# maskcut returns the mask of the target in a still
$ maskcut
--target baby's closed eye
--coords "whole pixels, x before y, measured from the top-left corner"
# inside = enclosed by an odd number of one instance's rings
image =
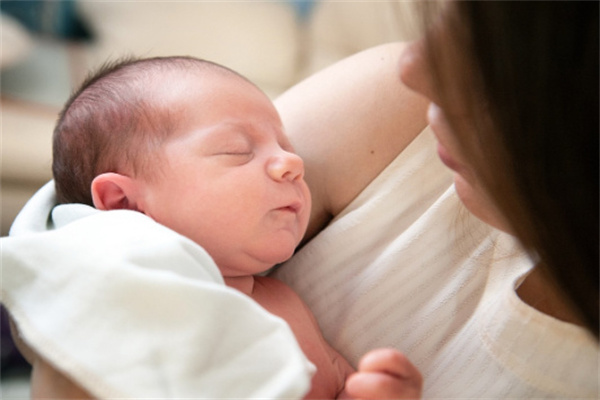
[[[237,165],[241,165],[246,163],[253,159],[254,153],[252,149],[246,148],[225,148],[213,153],[213,157],[214,156],[218,157],[218,159],[223,159],[227,163],[229,163]]]

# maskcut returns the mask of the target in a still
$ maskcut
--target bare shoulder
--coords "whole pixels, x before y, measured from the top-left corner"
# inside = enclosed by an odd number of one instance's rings
[[[270,312],[281,317],[287,321],[295,332],[314,329],[319,331],[317,322],[312,313],[306,304],[294,290],[286,284],[274,278],[268,277],[255,277],[254,291],[251,297]]]
[[[304,307],[304,302],[294,290],[282,281],[268,276],[256,276],[254,286],[252,297],[262,305],[263,302],[273,303],[277,303],[281,305],[286,304],[289,306]]]
[[[314,236],[330,219],[344,209],[426,126],[426,100],[403,85],[399,73],[400,57],[405,47],[404,43],[392,43],[366,50],[341,61],[311,76],[286,92],[275,102],[288,135],[297,152],[305,160],[306,178],[313,195],[313,208],[307,238]]]

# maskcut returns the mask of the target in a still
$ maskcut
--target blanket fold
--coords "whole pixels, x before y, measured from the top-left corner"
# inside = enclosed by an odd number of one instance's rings
[[[51,181],[37,193],[22,211],[11,230],[11,237],[2,238],[2,301],[15,321],[23,340],[37,352],[95,396],[102,398],[283,398],[301,398],[308,389],[313,367],[300,350],[292,332],[284,321],[270,314],[248,297],[225,286],[218,269],[210,257],[200,246],[140,213],[129,211],[101,211],[82,205],[63,205],[55,207],[53,185]]]

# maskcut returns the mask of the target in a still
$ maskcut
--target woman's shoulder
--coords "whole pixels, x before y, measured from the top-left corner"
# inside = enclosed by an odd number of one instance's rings
[[[307,237],[312,237],[332,218],[340,212],[426,127],[426,101],[406,87],[400,80],[399,71],[400,57],[404,48],[403,43],[391,43],[366,50],[341,61],[311,76],[290,89],[275,101],[286,131],[297,152],[305,160],[306,178],[313,195],[313,209]]]

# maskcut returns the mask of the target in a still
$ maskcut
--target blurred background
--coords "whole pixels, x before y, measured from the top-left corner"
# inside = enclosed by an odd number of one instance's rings
[[[417,31],[413,15],[414,2],[401,0],[329,1],[316,0],[242,1],[149,1],[55,0],[37,1],[25,0],[5,1],[0,2],[0,132],[1,136],[0,185],[0,234],[5,237],[17,213],[38,188],[51,179],[51,136],[58,113],[72,91],[90,71],[105,61],[125,56],[190,55],[221,63],[245,75],[273,98],[306,76],[340,59],[377,44],[415,38]],[[2,325],[0,398],[29,398],[27,386],[28,366],[20,357],[9,337],[6,314],[2,309]]]

